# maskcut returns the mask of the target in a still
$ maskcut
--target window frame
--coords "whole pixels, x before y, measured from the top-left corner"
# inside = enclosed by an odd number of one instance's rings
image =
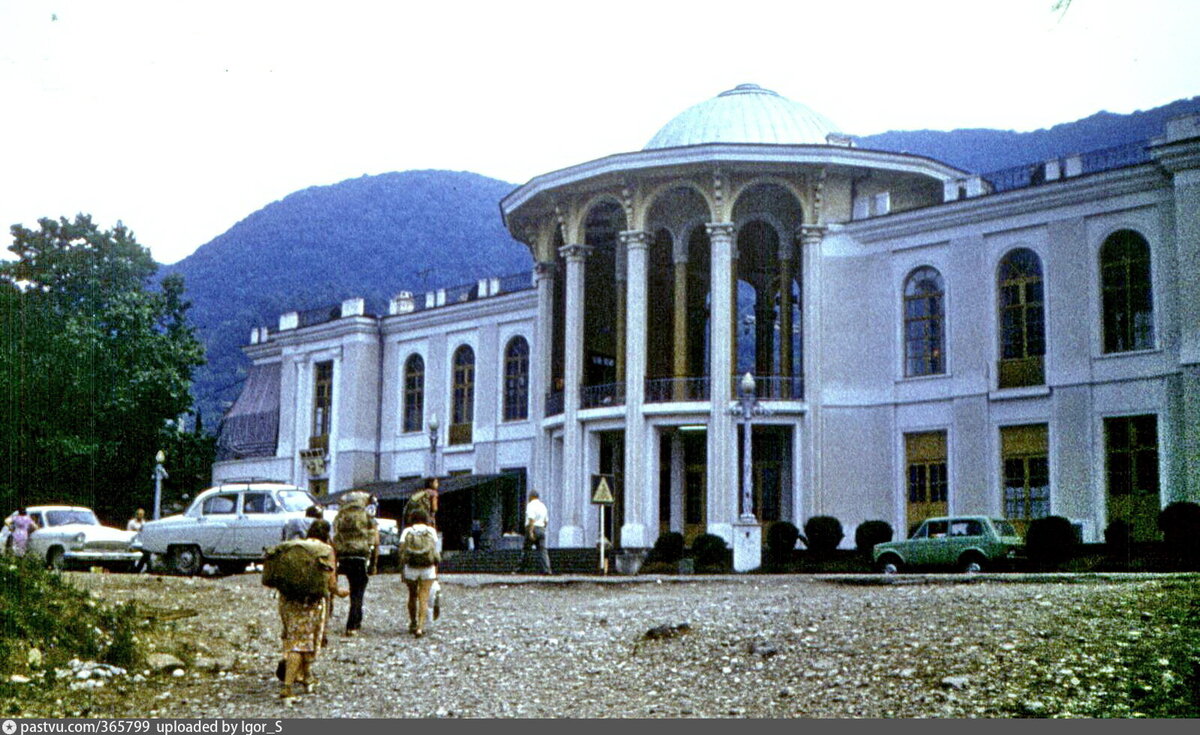
[[[451,417],[449,433],[449,445],[472,444],[476,361],[474,348],[468,344],[461,344],[453,352],[451,362]],[[469,356],[469,362],[464,359]]]
[[[422,432],[424,428],[425,361],[423,356],[418,352],[413,352],[406,358],[402,369],[401,388],[402,398],[401,421],[401,433],[407,433]],[[418,364],[418,370],[413,370],[415,360]],[[416,386],[412,385],[414,378],[419,382]]]
[[[332,429],[332,415],[334,380],[334,360],[322,360],[313,364],[313,375],[312,424],[310,438],[328,438]]]
[[[998,260],[995,271],[995,301],[997,356],[997,386],[1002,389],[1045,385],[1045,362],[1048,346],[1046,307],[1046,272],[1041,255],[1030,246],[1017,246],[1006,251]],[[1030,298],[1031,292],[1036,286],[1037,300]],[[1035,272],[1027,272],[1030,264]],[[1028,259],[1024,264],[1017,259]]]
[[[523,335],[518,334],[510,338],[506,344],[503,356],[503,380],[502,421],[507,422],[521,421],[529,419],[530,344]],[[523,347],[523,353],[514,355],[514,350]]]
[[[931,265],[922,265],[912,269],[904,279],[901,290],[901,341],[903,345],[902,373],[905,378],[920,378],[947,375],[947,342],[946,294],[945,280],[939,269]],[[936,278],[937,292],[923,293],[910,294],[920,278],[930,275]],[[936,299],[936,314],[930,313],[914,316],[910,314],[910,305],[928,301]],[[927,325],[924,335],[916,340],[910,335],[910,325]],[[921,365],[929,369],[920,372],[912,370],[913,362],[918,357],[921,361]],[[914,342],[925,345],[920,355],[914,355],[912,348]]]
[[[1155,322],[1153,274],[1153,254],[1148,238],[1135,228],[1123,227],[1110,232],[1103,240],[1097,252],[1098,284],[1099,293],[1100,351],[1101,355],[1114,355],[1152,350],[1156,347],[1157,332]],[[1133,305],[1139,295],[1146,308],[1139,311]],[[1117,269],[1122,283],[1114,284],[1109,282]],[[1142,314],[1145,324],[1143,331],[1138,328],[1139,318]],[[1123,318],[1125,325],[1113,324],[1113,318]],[[1110,307],[1110,297],[1120,302]],[[1136,285],[1139,289],[1135,295],[1135,277],[1139,281]],[[1129,254],[1131,249],[1137,249],[1136,255]]]

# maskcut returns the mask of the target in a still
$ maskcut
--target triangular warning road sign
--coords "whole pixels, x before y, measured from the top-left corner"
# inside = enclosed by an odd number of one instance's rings
[[[610,504],[614,503],[614,498],[608,481],[608,477],[604,475],[596,475],[597,480],[591,502],[597,504]]]

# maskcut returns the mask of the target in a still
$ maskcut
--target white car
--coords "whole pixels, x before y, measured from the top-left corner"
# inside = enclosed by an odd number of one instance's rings
[[[101,525],[91,508],[61,505],[28,506],[27,513],[40,527],[29,538],[26,553],[44,560],[49,567],[61,569],[71,566],[98,566],[131,569],[141,556],[140,552],[130,547],[136,533]],[[0,548],[7,549],[10,532],[7,525],[0,534]]]
[[[291,519],[303,517],[306,510],[317,501],[307,490],[280,482],[251,481],[247,482],[227,482],[202,492],[184,513],[146,523],[134,542],[135,548],[164,558],[169,568],[179,574],[194,575],[210,562],[223,573],[237,573],[245,570],[247,564],[261,560],[266,549],[280,543],[284,525]]]

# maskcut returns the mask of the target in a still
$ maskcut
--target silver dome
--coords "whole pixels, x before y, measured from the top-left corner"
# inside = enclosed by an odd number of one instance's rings
[[[836,126],[828,119],[804,105],[753,84],[742,84],[711,99],[687,109],[662,127],[642,150],[647,150],[711,143],[803,144],[825,144],[827,135],[837,131]]]

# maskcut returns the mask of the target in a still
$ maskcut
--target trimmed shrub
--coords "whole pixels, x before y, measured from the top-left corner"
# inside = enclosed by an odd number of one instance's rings
[[[1181,502],[1170,503],[1158,515],[1157,524],[1164,537],[1164,541],[1168,552],[1186,565],[1190,566],[1200,561],[1200,505],[1193,502]]]
[[[646,560],[646,563],[662,562],[669,563],[674,563],[683,558],[685,546],[683,534],[676,532],[668,532],[659,536],[656,541]]]
[[[780,566],[787,564],[791,559],[799,534],[798,528],[792,523],[785,521],[777,521],[770,525],[765,536],[765,560],[769,565]]]
[[[875,545],[892,541],[894,531],[888,522],[880,520],[871,520],[860,524],[855,531],[856,550],[866,554],[871,554]]]
[[[695,539],[692,545],[692,553],[695,559],[695,563],[698,568],[723,567],[727,560],[728,547],[724,539],[714,534],[705,533]]]
[[[1110,523],[1104,531],[1104,536],[1107,552],[1114,556],[1126,556],[1129,550],[1132,541],[1130,524],[1124,520],[1118,519]]]
[[[831,552],[836,549],[844,537],[844,533],[841,524],[836,518],[829,516],[814,516],[805,523],[804,529],[807,547],[812,551],[820,553]]]
[[[1030,560],[1037,564],[1045,566],[1057,566],[1071,556],[1077,547],[1078,541],[1074,528],[1067,518],[1060,516],[1049,516],[1042,518],[1034,519],[1029,525],[1026,535],[1026,550]]]

